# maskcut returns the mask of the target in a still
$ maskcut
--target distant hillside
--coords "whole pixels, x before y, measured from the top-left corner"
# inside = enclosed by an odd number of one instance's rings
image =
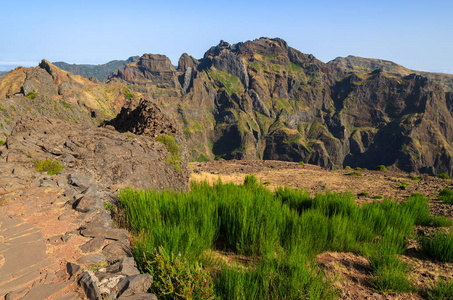
[[[446,91],[453,91],[453,74],[435,73],[411,70],[393,62],[385,60],[365,58],[353,56],[347,56],[346,58],[342,57],[338,57],[327,64],[346,69],[363,74],[366,74],[378,69],[382,69],[388,74],[400,76],[407,76],[411,74],[415,74],[424,76],[438,83]]]
[[[139,58],[139,56],[134,56],[124,60],[114,60],[109,62],[105,64],[96,65],[82,64],[69,64],[65,62],[54,62],[53,64],[58,67],[75,75],[81,75],[87,78],[93,77],[97,78],[100,82],[105,82],[110,75],[120,68],[124,68],[127,63],[136,62]]]

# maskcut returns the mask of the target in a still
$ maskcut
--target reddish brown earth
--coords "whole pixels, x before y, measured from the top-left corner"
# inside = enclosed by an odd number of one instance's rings
[[[429,197],[432,215],[443,215],[451,218],[453,214],[453,206],[437,201],[438,192],[444,187],[453,185],[453,181],[429,176],[418,175],[419,181],[411,180],[417,174],[411,174],[387,171],[361,170],[345,170],[331,171],[312,165],[278,161],[243,161],[233,160],[228,161],[193,162],[188,165],[191,172],[191,180],[214,182],[220,179],[224,182],[242,183],[246,175],[252,174],[271,189],[281,186],[303,189],[309,191],[312,195],[330,190],[336,192],[349,192],[353,194],[368,192],[369,196],[360,196],[357,200],[358,204],[374,201],[373,197],[379,195],[403,201],[413,193],[420,193]],[[324,268],[328,277],[337,278],[336,285],[341,292],[341,299],[425,299],[427,286],[437,281],[440,276],[447,278],[453,278],[453,264],[433,261],[419,252],[417,243],[414,239],[409,244],[407,251],[402,257],[404,261],[409,261],[413,268],[410,276],[414,279],[415,285],[421,292],[414,294],[387,294],[373,291],[371,284],[372,277],[368,260],[352,253],[325,252],[318,256],[318,264]],[[407,182],[411,184],[405,190],[398,187],[401,182]],[[353,172],[361,173],[362,177],[344,175]],[[420,227],[415,230],[431,230]]]

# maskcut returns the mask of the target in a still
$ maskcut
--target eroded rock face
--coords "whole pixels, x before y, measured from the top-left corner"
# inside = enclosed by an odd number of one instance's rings
[[[142,189],[178,189],[183,190],[187,188],[188,181],[187,172],[187,167],[182,161],[180,171],[166,161],[169,153],[165,145],[149,137],[122,133],[106,128],[94,128],[71,124],[60,120],[38,117],[36,118],[25,118],[18,122],[12,133],[7,140],[7,149],[1,153],[1,158],[9,162],[30,163],[30,156],[34,159],[59,159],[68,168],[72,168],[89,175],[105,187],[109,186],[115,189],[130,186]],[[72,158],[68,164],[64,162],[67,157]]]

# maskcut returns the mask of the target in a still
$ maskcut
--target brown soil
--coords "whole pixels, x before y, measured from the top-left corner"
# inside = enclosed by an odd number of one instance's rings
[[[420,193],[430,198],[430,208],[433,215],[453,216],[453,206],[437,200],[438,193],[442,188],[453,186],[453,180],[441,179],[429,176],[387,171],[361,170],[343,170],[331,171],[312,165],[278,161],[233,161],[224,161],[196,162],[188,164],[191,172],[191,180],[214,182],[220,180],[224,182],[242,183],[246,175],[253,174],[265,185],[272,189],[282,186],[307,190],[313,195],[327,191],[351,193],[355,195],[365,192],[369,195],[356,197],[358,204],[381,200],[373,198],[379,196],[403,201],[413,193]],[[410,262],[413,268],[411,276],[420,292],[412,294],[391,294],[375,292],[371,285],[372,277],[367,259],[351,253],[324,252],[318,256],[318,264],[323,267],[328,277],[337,278],[336,285],[341,292],[341,299],[426,299],[426,288],[441,277],[453,279],[453,264],[433,261],[418,251],[417,241],[411,240],[403,260]],[[431,228],[416,227],[417,231],[432,231]],[[404,189],[398,185],[403,182],[411,183]],[[359,173],[363,176],[346,175],[353,172]],[[420,181],[413,180],[413,176],[418,176]]]

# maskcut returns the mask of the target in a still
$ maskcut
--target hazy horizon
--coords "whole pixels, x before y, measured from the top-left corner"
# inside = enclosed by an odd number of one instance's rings
[[[428,3],[421,1],[383,1],[365,4],[361,1],[279,1],[249,1],[245,3],[236,0],[211,2],[200,0],[182,3],[154,1],[134,0],[125,4],[121,1],[80,1],[76,3],[63,3],[55,1],[36,1],[25,0],[18,3],[4,3],[0,20],[0,71],[22,66],[36,66],[41,59],[80,64],[103,64],[113,60],[124,60],[131,56],[147,53],[164,54],[176,65],[181,54],[185,52],[199,59],[210,47],[218,44],[222,39],[232,44],[265,36],[270,38],[279,37],[287,41],[288,45],[304,53],[312,54],[323,62],[350,55],[388,60],[413,70],[448,73],[453,74],[453,35],[450,12],[453,8],[453,2],[435,0]],[[19,12],[27,14],[18,16]]]

